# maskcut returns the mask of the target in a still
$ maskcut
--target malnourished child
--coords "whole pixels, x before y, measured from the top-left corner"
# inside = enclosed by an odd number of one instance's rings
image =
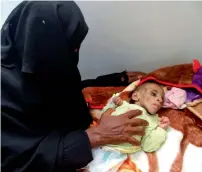
[[[163,104],[164,100],[164,96],[165,96],[163,88],[158,84],[157,83],[147,82],[137,87],[135,90],[132,94],[130,103],[123,101],[120,97],[116,95],[112,97],[112,101],[106,105],[103,109],[103,112],[107,110],[109,108],[115,108],[115,110],[111,115],[117,116],[122,114],[128,111],[137,109],[142,111],[141,115],[136,117],[149,121],[147,122],[150,124],[146,127],[144,136],[132,136],[134,137],[141,142],[141,146],[137,146],[127,143],[126,143],[115,145],[109,144],[111,145],[106,145],[102,148],[105,150],[111,150],[118,151],[122,153],[134,153],[138,151],[142,150],[146,152],[151,152],[155,151],[159,148],[160,148],[166,139],[166,131],[170,124],[170,122],[168,118],[167,117],[163,117],[159,118],[157,112],[159,111]]]

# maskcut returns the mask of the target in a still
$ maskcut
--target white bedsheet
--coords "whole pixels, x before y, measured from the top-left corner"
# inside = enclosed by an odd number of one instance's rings
[[[158,172],[170,172],[173,164],[177,156],[180,151],[180,144],[183,138],[183,134],[179,131],[176,130],[172,128],[171,127],[168,131],[167,139],[164,145],[157,151],[156,150],[156,155],[158,163]],[[91,172],[107,172],[110,168],[114,169],[110,171],[116,172],[118,168],[121,164],[121,162],[123,163],[126,158],[126,156],[122,156],[114,155],[110,154],[111,157],[117,157],[117,160],[104,158],[103,159],[103,155],[107,152],[99,148],[97,148],[93,150],[93,155],[96,159],[89,164]],[[189,143],[187,147],[186,148],[183,158],[182,166],[181,170],[179,169],[179,172],[202,172],[202,147],[198,147],[193,145]],[[146,153],[142,151],[141,151],[131,155],[130,156],[133,161],[138,167],[142,172],[149,172],[150,167],[148,157]],[[178,171],[176,168],[175,172],[177,172]],[[117,166],[115,166],[116,164],[117,162]]]

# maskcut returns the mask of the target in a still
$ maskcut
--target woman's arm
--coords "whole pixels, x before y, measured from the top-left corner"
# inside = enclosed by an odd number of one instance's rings
[[[68,134],[63,138],[63,144],[61,144],[61,149],[63,149],[63,154],[61,154],[60,159],[57,159],[58,163],[58,166],[56,166],[57,170],[60,170],[58,171],[65,169],[68,171],[70,170],[68,169],[77,169],[81,168],[85,166],[91,161],[93,160],[92,151],[91,152],[92,146],[96,146],[97,140],[95,139],[97,139],[95,134],[93,134],[93,140],[90,141],[88,135],[85,131],[76,131]]]
[[[24,171],[42,171],[46,172],[53,171],[74,171],[86,165],[93,159],[91,149],[91,144],[88,136],[85,131],[79,131],[71,132],[67,134],[61,131],[52,131],[43,135],[33,134],[33,132],[29,132],[24,129],[20,131],[14,126],[16,132],[7,130],[2,130],[2,171],[8,171],[18,169],[19,172]],[[93,136],[92,144],[96,145],[96,141]]]

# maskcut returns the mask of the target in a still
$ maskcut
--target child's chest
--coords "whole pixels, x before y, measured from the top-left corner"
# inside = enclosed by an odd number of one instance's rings
[[[158,126],[158,120],[159,122],[158,115],[156,114],[152,115],[148,114],[146,110],[139,106],[134,104],[130,104],[126,102],[123,102],[123,105],[120,106],[116,108],[116,111],[111,114],[115,116],[121,115],[131,110],[138,110],[142,111],[142,114],[136,117],[138,118],[146,120],[149,124],[146,129],[147,130],[152,130]]]

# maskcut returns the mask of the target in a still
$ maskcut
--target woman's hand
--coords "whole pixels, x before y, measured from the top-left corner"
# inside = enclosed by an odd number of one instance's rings
[[[145,132],[145,128],[148,124],[148,122],[144,120],[135,117],[141,114],[141,111],[137,110],[130,111],[123,114],[124,115],[116,116],[111,116],[111,113],[115,110],[111,109],[108,109],[102,116],[98,124],[98,126],[87,129],[86,131],[88,135],[91,145],[92,148],[108,144],[116,144],[128,142],[134,145],[140,145],[140,142],[133,137],[131,136],[136,135],[143,136]]]

